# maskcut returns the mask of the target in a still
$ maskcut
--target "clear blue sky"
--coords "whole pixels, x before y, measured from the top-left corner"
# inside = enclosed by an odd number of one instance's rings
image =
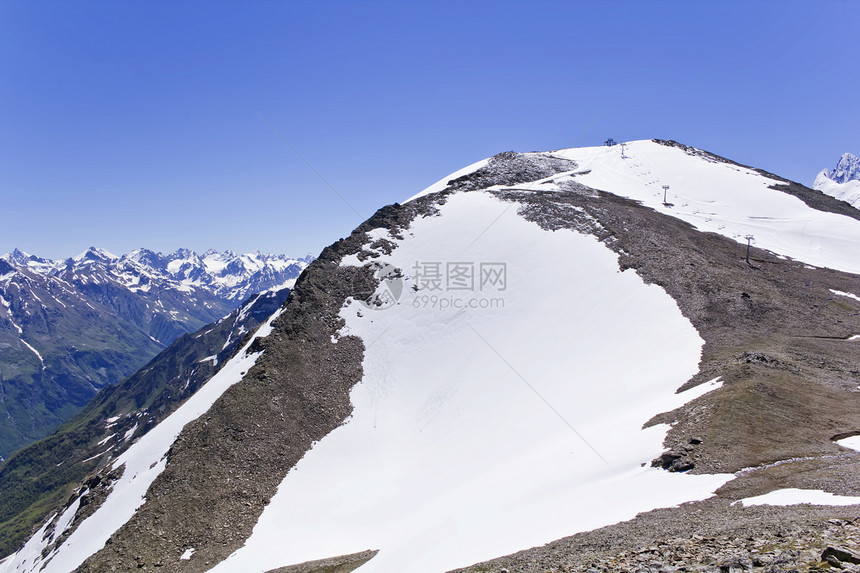
[[[96,245],[121,254],[141,245],[166,252],[181,247],[271,251],[299,255],[313,253],[347,233],[378,207],[404,199],[456,169],[504,150],[531,151],[655,137],[674,139],[810,184],[820,169],[834,166],[841,152],[860,153],[860,73],[860,3],[848,1],[694,2],[348,2],[64,2],[0,0],[0,253],[16,248],[59,259]],[[343,201],[259,117],[264,117],[347,201]]]

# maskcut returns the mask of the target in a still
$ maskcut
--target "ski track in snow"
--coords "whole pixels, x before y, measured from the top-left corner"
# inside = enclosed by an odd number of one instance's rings
[[[402,268],[406,277],[398,306],[376,311],[354,301],[341,311],[347,323],[342,334],[358,335],[365,341],[364,378],[352,389],[353,417],[316,444],[282,482],[245,545],[211,571],[215,573],[248,573],[370,549],[381,552],[358,570],[362,573],[401,571],[438,573],[635,517],[638,512],[708,497],[733,475],[678,475],[649,467],[652,459],[661,453],[667,426],[641,427],[648,419],[719,387],[718,381],[676,395],[675,390],[697,372],[702,340],[671,298],[657,286],[645,285],[634,271],[619,272],[616,255],[593,237],[569,231],[546,232],[508,209],[467,252],[463,249],[505,206],[487,193],[454,194],[440,208],[443,218],[417,219],[393,253],[375,260]],[[503,297],[505,308],[440,310],[420,306],[426,290],[413,291],[415,261],[506,262],[507,290],[477,296]]]
[[[123,475],[113,486],[109,495],[95,513],[83,521],[61,546],[49,556],[50,561],[41,560],[40,554],[50,541],[43,540],[45,527],[30,539],[23,548],[0,564],[0,573],[24,572],[63,573],[74,570],[88,557],[102,548],[109,537],[132,517],[134,513],[144,502],[147,489],[166,466],[166,453],[185,425],[205,413],[228,388],[242,379],[242,375],[255,363],[261,353],[247,353],[249,347],[256,338],[268,336],[271,331],[271,323],[282,313],[279,308],[235,357],[228,362],[199,390],[171,415],[143,436],[112,463],[114,468],[125,465]],[[125,439],[129,439],[136,427],[125,434]]]

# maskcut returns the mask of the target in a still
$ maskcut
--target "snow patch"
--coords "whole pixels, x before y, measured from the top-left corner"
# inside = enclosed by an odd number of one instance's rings
[[[40,361],[41,365],[41,369],[44,371],[45,370],[45,366],[44,361],[40,353],[32,346],[28,343],[22,339],[19,339],[22,343],[36,355]]]
[[[85,462],[89,461],[94,460],[108,453],[112,448],[108,448],[108,449],[102,452],[90,457],[83,460],[82,459],[82,463]]]
[[[680,393],[681,396],[685,399],[685,403],[689,402],[717,389],[721,388],[723,384],[721,377],[716,377],[716,378],[696,386]]]
[[[28,571],[32,569],[23,569],[28,561],[33,564],[49,562],[56,556],[58,549],[54,549],[43,558],[43,552],[69,528],[76,513],[80,506],[81,498],[90,491],[86,488],[77,499],[67,508],[63,512],[57,520],[49,535],[48,528],[56,516],[56,513],[48,519],[45,524],[27,543],[19,552],[7,558],[0,562],[0,571]],[[17,568],[12,569],[13,561],[20,559],[20,563]]]
[[[853,436],[836,441],[837,444],[843,447],[857,451],[860,451],[860,436]]]
[[[838,290],[830,289],[830,292],[839,296],[841,296],[854,299],[855,300],[860,301],[860,296],[851,293],[839,291]]]
[[[128,441],[133,436],[139,425],[138,423],[135,423],[135,425],[127,431],[125,433],[123,437],[123,441]]]
[[[759,505],[785,506],[803,504],[830,506],[843,506],[860,504],[860,496],[842,496],[819,490],[811,490],[792,488],[787,488],[773,491],[762,495],[743,499],[736,502],[741,504],[745,507]]]

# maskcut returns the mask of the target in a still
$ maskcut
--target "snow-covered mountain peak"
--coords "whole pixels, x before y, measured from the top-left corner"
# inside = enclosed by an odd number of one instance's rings
[[[120,258],[106,250],[92,246],[82,253],[72,258],[74,262],[90,261],[107,262],[116,260]]]
[[[860,208],[860,158],[850,153],[844,153],[833,170],[824,169],[818,174],[813,185],[815,189],[848,203],[855,207]]]
[[[44,274],[58,266],[57,262],[42,258],[25,252],[15,247],[11,253],[6,253],[0,257],[15,267],[20,267]]]
[[[12,252],[5,255],[3,257],[10,261],[20,264],[26,264],[29,260],[31,256],[29,254],[22,251],[17,248],[15,248]]]
[[[140,248],[132,251],[122,257],[122,261],[138,264],[150,268],[166,269],[166,262],[165,258],[161,253],[157,253],[148,249]]]
[[[4,389],[11,385],[35,389],[33,396],[52,396],[49,408],[20,409],[17,404],[9,410],[7,426],[0,425],[0,458],[27,442],[44,437],[44,432],[62,421],[100,387],[119,381],[179,336],[224,317],[251,295],[291,287],[308,263],[282,255],[254,255],[256,263],[251,267],[242,257],[220,254],[223,269],[211,274],[200,256],[186,248],[166,255],[142,247],[120,257],[93,246],[77,256],[60,261],[46,259],[15,249],[0,260],[0,375]],[[0,402],[0,415],[7,412]]]
[[[844,153],[841,157],[835,168],[827,173],[828,178],[838,183],[844,184],[849,181],[856,180],[860,180],[860,158],[850,153]]]

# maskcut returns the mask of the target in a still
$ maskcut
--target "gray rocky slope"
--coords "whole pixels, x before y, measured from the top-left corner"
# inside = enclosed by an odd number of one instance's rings
[[[672,423],[665,444],[667,454],[654,463],[693,473],[735,473],[735,477],[708,500],[640,514],[636,519],[471,567],[463,571],[551,571],[692,570],[700,565],[714,571],[742,570],[746,563],[776,571],[808,566],[783,552],[821,549],[814,536],[827,529],[826,518],[856,518],[860,512],[855,508],[744,508],[733,504],[738,499],[792,486],[857,495],[860,455],[836,445],[832,438],[860,433],[860,370],[856,346],[847,339],[860,331],[860,304],[830,291],[860,292],[860,276],[807,265],[754,248],[747,263],[744,246],[720,235],[700,232],[688,224],[630,200],[571,182],[562,191],[528,192],[512,189],[493,191],[500,199],[518,203],[520,215],[546,229],[568,228],[594,235],[619,255],[619,264],[668,292],[705,341],[699,372],[685,388],[721,376],[725,386],[647,423]],[[166,467],[149,488],[145,504],[77,571],[206,571],[242,545],[284,476],[316,442],[345,421],[351,412],[349,389],[361,379],[364,345],[360,338],[336,335],[343,323],[338,313],[349,297],[369,301],[377,286],[372,259],[393,246],[382,239],[367,245],[367,232],[380,228],[403,234],[416,217],[432,217],[449,194],[525,183],[573,169],[571,163],[541,154],[503,153],[477,172],[449,182],[446,190],[382,209],[350,235],[324,250],[299,279],[270,335],[253,343],[263,354],[256,364],[202,416],[186,426],[170,450]],[[772,189],[797,196],[812,207],[860,219],[860,214],[838,200],[791,182]],[[349,571],[373,556],[367,553],[281,571]],[[848,521],[840,521],[839,543],[855,543]],[[672,142],[659,141],[712,161],[728,161]],[[348,254],[372,264],[362,267],[339,265]],[[796,539],[764,546],[754,542],[789,535]],[[194,559],[178,559],[188,546],[195,547]]]

